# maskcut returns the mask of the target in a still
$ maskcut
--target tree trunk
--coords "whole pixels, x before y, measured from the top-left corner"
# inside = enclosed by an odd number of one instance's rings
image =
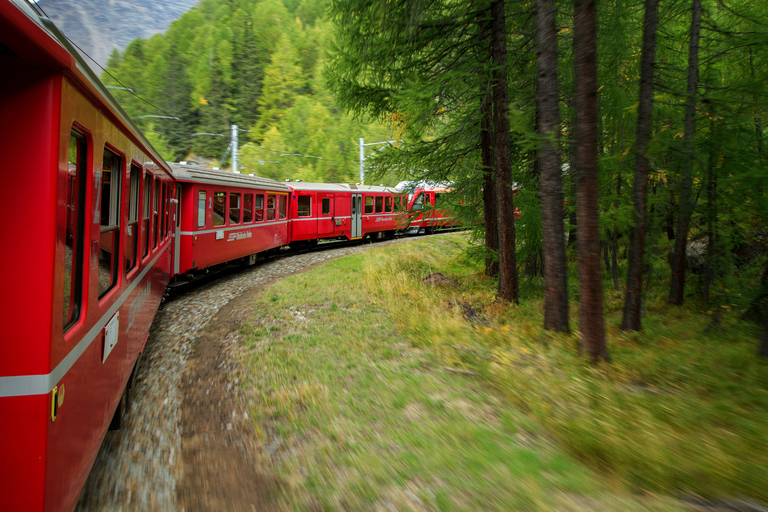
[[[486,259],[486,276],[496,276],[499,272],[499,265],[497,256],[499,251],[498,240],[496,183],[493,170],[494,166],[493,160],[492,122],[490,92],[484,100],[482,108],[481,131],[480,137],[483,173],[483,194],[485,229],[485,241],[487,254]]]
[[[518,283],[516,259],[514,212],[511,168],[508,83],[506,70],[507,60],[505,14],[504,0],[494,0],[491,5],[492,25],[492,56],[495,69],[493,75],[493,116],[494,120],[497,199],[497,209],[499,241],[499,287],[497,296],[502,300],[518,303]]]
[[[540,190],[542,221],[543,255],[545,298],[544,329],[569,332],[567,281],[565,253],[562,168],[559,147],[560,116],[558,103],[559,97],[557,70],[557,49],[555,17],[555,0],[535,0],[536,24],[536,39],[538,63],[537,98],[539,134],[544,141],[539,150]]]
[[[701,19],[701,0],[692,0],[692,17],[690,35],[688,67],[687,98],[684,126],[684,139],[686,159],[684,163],[684,172],[680,190],[677,225],[675,243],[673,254],[670,293],[669,303],[676,305],[682,305],[684,301],[685,271],[687,237],[692,211],[691,193],[694,158],[694,150],[696,95],[698,76],[698,64],[699,42]]]
[[[574,49],[576,96],[576,159],[577,171],[578,255],[580,275],[580,328],[582,336],[582,344],[594,364],[608,359],[604,327],[602,277],[600,267],[600,244],[598,214],[598,128],[596,11],[595,0],[574,0]]]
[[[658,0],[646,0],[643,36],[643,43],[636,143],[634,192],[634,224],[631,230],[626,294],[621,329],[627,331],[635,331],[641,329],[642,278],[647,224],[647,198],[649,161],[646,152],[651,135],[655,47],[655,38],[658,16]]]
[[[705,276],[703,281],[702,296],[705,305],[709,303],[710,297],[710,288],[712,283],[717,276],[718,272],[718,261],[717,206],[717,196],[716,155],[716,151],[713,145],[710,149],[709,159],[707,167],[707,206],[706,210],[707,214],[707,247]],[[714,133],[714,122],[711,123],[712,128],[711,133]]]

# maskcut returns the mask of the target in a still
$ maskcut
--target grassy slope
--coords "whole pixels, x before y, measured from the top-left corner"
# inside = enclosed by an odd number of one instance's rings
[[[258,297],[253,323],[247,330],[247,359],[259,399],[252,407],[266,453],[288,485],[283,499],[291,509],[460,510],[675,510],[675,501],[664,497],[688,491],[710,497],[743,495],[766,501],[768,371],[754,356],[753,333],[737,325],[703,336],[704,318],[689,311],[650,306],[643,334],[621,335],[609,300],[608,322],[614,365],[598,369],[587,367],[575,356],[576,336],[552,335],[541,330],[542,302],[534,298],[513,309],[493,303],[493,283],[460,255],[466,244],[460,235],[396,245],[341,259],[310,272],[281,281]],[[422,284],[422,279],[439,270],[456,284]]]

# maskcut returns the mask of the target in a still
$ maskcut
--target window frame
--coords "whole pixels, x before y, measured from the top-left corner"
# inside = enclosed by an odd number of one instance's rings
[[[213,215],[212,222],[212,227],[215,228],[225,226],[227,225],[228,216],[227,215],[228,211],[227,206],[227,195],[226,191],[220,190],[214,190],[212,197],[212,211]],[[223,197],[223,201],[221,204],[222,209],[221,212],[221,217],[222,219],[220,224],[217,224],[217,219],[216,215],[217,211],[217,198]]]
[[[123,234],[122,219],[123,178],[125,174],[126,158],[110,146],[104,145],[102,155],[102,165],[100,169],[98,207],[100,213],[99,226],[98,246],[97,289],[97,296],[100,301],[106,297],[112,291],[118,288],[121,281],[120,263],[121,238]],[[101,255],[103,250],[102,239],[105,233],[112,233],[112,238],[110,274],[110,280],[107,287],[101,290],[101,282],[98,278],[98,274],[101,270]],[[105,165],[108,154],[112,154],[112,162],[109,172],[109,192],[105,195]],[[104,224],[104,201],[109,195],[109,202],[107,206],[106,224]]]
[[[266,209],[267,213],[266,218],[267,221],[272,221],[276,220],[276,198],[275,194],[267,194]],[[271,202],[272,206],[270,209],[270,203]]]
[[[253,221],[254,215],[253,215],[254,195],[251,191],[243,194],[242,209],[242,224],[251,224]],[[250,206],[248,203],[250,202]]]
[[[197,221],[197,227],[205,229],[207,222],[207,190],[198,190]],[[202,211],[200,200],[202,196]],[[201,222],[201,210],[202,212],[202,225]]]
[[[125,234],[126,241],[124,247],[125,273],[128,274],[134,269],[138,267],[139,254],[140,248],[140,223],[142,187],[141,179],[142,173],[142,167],[132,160],[128,166],[128,207]],[[128,250],[132,251],[132,260],[127,261]],[[127,238],[130,236],[131,241],[129,245]]]
[[[242,207],[241,200],[242,192],[232,192],[230,191],[227,198],[228,201],[227,206],[228,220],[228,225],[240,225],[242,221]],[[237,214],[237,218],[236,222],[233,222],[233,209]],[[237,198],[237,206],[233,208],[233,198]]]
[[[364,202],[364,211],[363,209],[364,214],[370,214],[374,213],[374,205],[373,196],[367,195],[365,195]]]
[[[77,183],[71,184],[72,175],[68,165],[66,173],[67,186],[65,190],[69,192],[66,202],[64,253],[64,271],[62,277],[62,333],[66,335],[85,318],[83,313],[86,309],[87,292],[85,290],[86,273],[84,269],[86,262],[86,253],[89,245],[86,241],[87,214],[88,206],[86,202],[87,198],[88,182],[92,143],[87,131],[81,130],[77,123],[73,123],[69,133],[69,147],[67,151],[67,158],[69,159],[71,147],[74,138],[77,150],[74,174]],[[67,233],[69,226],[70,198],[73,202],[72,208],[75,213],[73,221],[71,265],[68,272],[66,260]],[[68,273],[70,278],[69,294],[67,300],[66,277]]]
[[[297,217],[311,217],[312,209],[311,205],[312,201],[312,195],[297,195]],[[302,202],[306,202],[306,204],[302,206]],[[304,214],[302,212],[304,208]]]
[[[265,193],[257,193],[254,195],[253,216],[253,223],[264,221],[265,215],[264,216],[265,204]],[[257,220],[256,216],[257,212],[259,216]],[[259,202],[257,199],[260,199],[260,205]]]

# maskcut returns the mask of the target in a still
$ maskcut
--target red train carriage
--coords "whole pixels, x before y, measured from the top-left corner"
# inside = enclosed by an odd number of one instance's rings
[[[445,209],[445,196],[453,191],[448,185],[420,183],[408,197],[408,214],[409,226],[407,232],[410,234],[431,233],[440,228],[447,228],[460,225],[460,221],[453,213]],[[397,185],[398,190],[404,185],[409,185],[408,181]]]
[[[290,188],[276,181],[254,176],[209,169],[195,164],[170,164],[181,191],[181,226],[176,235],[177,241],[174,259],[174,274],[192,273],[218,264],[248,257],[247,262],[254,263],[258,254],[288,244],[288,199]]]
[[[392,237],[401,226],[402,214],[399,201],[395,202],[397,191],[389,187],[348,184],[331,184],[292,182],[288,184],[291,189],[290,220],[290,239],[292,245],[312,244],[321,239],[342,239],[354,240],[369,236],[380,238]]]
[[[110,423],[119,417],[129,381],[148,334],[148,330],[170,277],[173,179],[168,168],[49,19],[39,18],[31,5],[21,0],[0,0],[0,156],[0,187],[6,200],[0,201],[0,279],[2,295],[0,353],[0,510],[69,511],[74,507]]]

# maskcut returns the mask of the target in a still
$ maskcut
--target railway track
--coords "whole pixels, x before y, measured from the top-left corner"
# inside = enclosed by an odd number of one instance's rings
[[[335,258],[408,240],[408,237],[376,243],[344,242],[337,244],[323,244],[315,250],[288,251],[251,267],[229,268],[212,277],[200,279],[175,291],[155,318],[131,395],[131,402],[124,428],[107,434],[75,510],[130,511],[134,510],[163,512],[182,509],[177,505],[177,489],[185,473],[182,451],[182,409],[185,405],[182,387],[189,358],[193,354],[195,342],[211,319],[228,303],[245,291],[300,272]]]

